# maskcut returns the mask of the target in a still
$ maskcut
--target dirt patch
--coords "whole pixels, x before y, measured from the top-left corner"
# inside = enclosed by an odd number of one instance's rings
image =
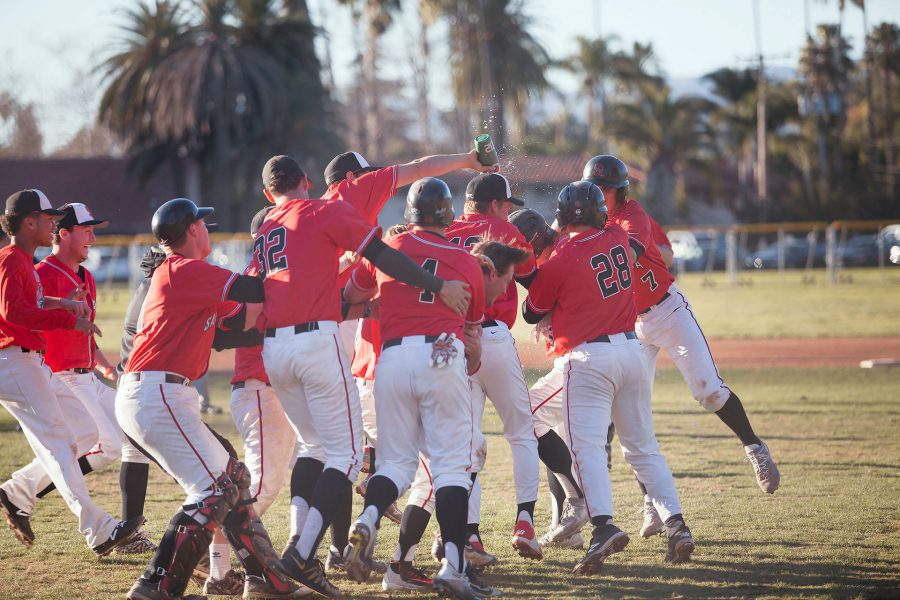
[[[860,361],[878,358],[889,358],[900,359],[900,337],[860,337],[850,338],[726,339],[710,339],[709,344],[718,366],[722,368],[752,368],[783,367],[803,368],[826,367],[859,367]],[[531,368],[548,368],[551,362],[544,354],[541,348],[533,344],[518,342],[518,346],[524,366]],[[209,369],[214,372],[230,372],[233,368],[233,351],[213,352]],[[662,352],[658,363],[659,367],[671,367],[672,363],[667,354]]]

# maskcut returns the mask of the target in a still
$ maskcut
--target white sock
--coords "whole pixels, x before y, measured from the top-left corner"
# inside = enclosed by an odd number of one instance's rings
[[[308,560],[314,552],[313,546],[322,531],[323,518],[317,509],[313,508],[308,511],[307,519],[306,517],[297,545],[298,552],[303,560]]]
[[[209,548],[210,552],[210,578],[214,580],[219,580],[223,579],[231,567],[230,554],[230,544],[211,544]]]
[[[561,507],[558,506],[558,501],[554,495],[550,494],[551,504],[551,519],[550,530],[555,529],[559,524],[558,515],[561,511]]]
[[[361,518],[365,517],[369,524],[374,526],[378,521],[379,516],[377,508],[373,505],[369,505],[371,506],[366,507],[360,517]]]
[[[517,521],[525,521],[533,526],[533,522],[531,516],[527,511],[523,510],[519,512],[517,517]]]
[[[565,493],[567,498],[578,497],[578,491],[571,480],[568,477],[560,475],[556,475],[557,481],[559,482]]]
[[[298,496],[291,497],[291,508],[290,512],[291,518],[291,524],[290,535],[292,536],[299,535],[301,531],[309,510],[309,506],[303,498]]]
[[[459,550],[453,542],[444,542],[445,558],[450,566],[458,572],[463,572],[464,565],[458,565],[459,557]]]

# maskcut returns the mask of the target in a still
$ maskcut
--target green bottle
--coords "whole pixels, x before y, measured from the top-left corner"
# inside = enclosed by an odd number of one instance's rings
[[[480,134],[475,139],[475,147],[478,159],[481,164],[485,166],[491,166],[499,163],[499,158],[495,149],[490,134]]]

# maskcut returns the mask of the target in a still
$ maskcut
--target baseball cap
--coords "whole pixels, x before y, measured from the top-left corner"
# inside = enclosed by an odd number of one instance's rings
[[[63,213],[63,217],[58,222],[57,226],[61,229],[70,229],[76,225],[89,226],[94,226],[101,228],[108,226],[108,221],[94,218],[94,217],[86,205],[82,203],[68,203],[59,208]]]
[[[509,182],[506,177],[497,173],[484,173],[478,175],[469,182],[466,189],[466,199],[478,202],[489,202],[493,200],[507,200],[518,206],[523,206],[526,204],[520,199],[513,197]]]
[[[269,212],[274,206],[267,206],[255,214],[251,221],[250,227],[250,231],[251,235],[255,237],[260,228]]]
[[[382,168],[370,165],[362,155],[355,151],[351,151],[338,155],[330,161],[325,170],[324,174],[326,186],[330,186],[344,179],[347,172],[353,172],[353,173],[374,171]]]
[[[54,209],[46,195],[42,191],[34,189],[26,189],[15,193],[9,196],[6,201],[5,214],[10,217],[23,215],[36,212],[41,212],[53,216],[61,216],[64,214],[62,210]]]
[[[286,155],[277,155],[269,159],[264,166],[262,173],[262,180],[265,187],[270,190],[287,191],[296,187],[295,182],[304,182],[305,189],[310,190],[313,186],[305,172],[294,158]]]

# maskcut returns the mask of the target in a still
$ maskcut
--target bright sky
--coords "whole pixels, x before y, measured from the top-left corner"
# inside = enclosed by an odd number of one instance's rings
[[[122,8],[134,5],[138,0],[0,0],[0,91],[9,90],[21,100],[36,104],[46,139],[45,150],[60,145],[93,117],[100,92],[96,77],[90,77],[91,67],[115,51]],[[533,32],[555,58],[565,56],[573,51],[575,36],[618,35],[629,47],[632,41],[652,42],[667,74],[674,78],[696,78],[721,66],[742,67],[757,53],[752,0],[541,0],[526,0],[526,7],[534,22]],[[812,27],[821,22],[836,23],[839,17],[838,0],[759,0],[762,51],[772,65],[794,67],[807,30],[807,20]],[[315,21],[330,33],[335,76],[339,87],[353,81],[353,50],[349,10],[337,6],[333,0],[308,0]],[[409,52],[416,29],[413,18],[414,0],[403,0],[407,10],[384,39],[384,74],[408,79]],[[869,28],[882,21],[900,22],[900,0],[867,0]],[[860,55],[863,37],[862,13],[848,1],[844,16],[844,30],[853,45],[853,57]],[[435,36],[432,81],[436,104],[447,107],[446,76],[440,71],[447,58]],[[551,80],[565,91],[572,91],[576,84],[573,78],[556,73]]]

